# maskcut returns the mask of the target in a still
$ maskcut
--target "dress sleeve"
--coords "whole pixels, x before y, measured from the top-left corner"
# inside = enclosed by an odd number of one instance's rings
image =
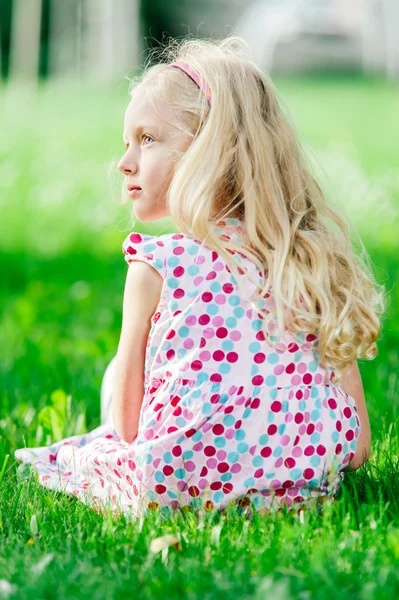
[[[131,263],[132,261],[139,260],[148,263],[160,273],[165,280],[166,276],[166,251],[165,236],[156,236],[134,232],[129,234],[122,244],[122,248],[126,262]]]

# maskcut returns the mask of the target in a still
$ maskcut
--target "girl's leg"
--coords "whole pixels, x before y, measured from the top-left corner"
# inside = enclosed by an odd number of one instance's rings
[[[113,391],[114,385],[115,369],[116,365],[116,355],[108,365],[105,371],[102,382],[101,387],[101,425],[105,424],[109,424],[113,426],[112,420],[111,405]]]

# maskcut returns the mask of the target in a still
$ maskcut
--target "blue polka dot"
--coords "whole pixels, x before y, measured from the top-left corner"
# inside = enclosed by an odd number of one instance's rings
[[[215,281],[214,281],[210,287],[210,291],[214,294],[220,292],[221,288],[221,284],[219,282]]]
[[[232,306],[237,306],[240,304],[240,300],[239,296],[235,295],[230,295],[228,299],[228,303]]]
[[[173,459],[173,456],[171,452],[168,451],[164,453],[163,457],[163,461],[167,463],[168,464],[172,463]]]
[[[227,327],[230,329],[234,329],[237,325],[237,319],[233,317],[228,317],[225,322]]]
[[[240,442],[237,446],[237,451],[241,454],[245,453],[248,449],[248,444],[244,442]]]
[[[224,417],[223,422],[223,424],[228,427],[231,427],[235,422],[235,418],[232,414],[228,414]]]
[[[315,467],[319,466],[321,459],[319,455],[316,454],[310,457],[310,464]]]
[[[250,352],[255,353],[260,351],[261,347],[260,343],[257,341],[255,341],[250,344],[248,348]]]
[[[315,431],[310,437],[310,441],[312,445],[313,444],[319,443],[320,439],[320,433]]]
[[[220,481],[221,480],[225,482],[230,481],[232,478],[232,473],[230,472],[225,472],[227,473],[223,473],[220,477]]]
[[[214,495],[214,499],[215,503],[219,503],[223,501],[224,497],[224,493],[220,491],[216,491]]]
[[[244,487],[250,489],[248,488],[253,488],[255,484],[255,479],[252,477],[251,477],[247,479],[243,482]]]
[[[216,315],[219,311],[219,306],[213,303],[208,303],[207,307],[206,308],[206,312],[210,315]]]
[[[198,373],[197,378],[197,382],[200,383],[204,382],[209,380],[209,374],[203,371],[202,371]]]
[[[298,468],[294,468],[290,470],[290,477],[294,480],[302,478],[303,473],[302,469]]]
[[[183,479],[185,476],[185,469],[183,468],[179,468],[175,470],[175,476],[179,479]]]
[[[267,356],[267,362],[270,364],[277,364],[279,361],[279,355],[276,353],[272,353]]]
[[[164,474],[160,471],[156,471],[154,478],[158,483],[162,483],[165,479],[165,478]]]
[[[268,434],[262,434],[259,439],[259,443],[262,445],[266,445],[268,443],[269,439],[269,438]]]
[[[190,265],[187,269],[187,273],[191,276],[193,277],[197,275],[199,271],[199,269],[198,265]]]
[[[168,279],[167,278],[167,283],[170,288],[174,289],[178,288],[179,284],[178,278],[172,277]]]
[[[211,413],[212,409],[212,405],[209,403],[207,402],[203,404],[202,408],[202,412],[203,414],[207,414]]]
[[[237,319],[239,319],[243,317],[245,313],[244,309],[241,307],[236,307],[233,311],[233,313]]]
[[[236,452],[230,452],[227,456],[227,458],[228,462],[232,464],[236,463],[239,459],[239,454]]]
[[[262,328],[262,322],[260,319],[256,319],[252,322],[251,326],[254,331],[260,331]]]
[[[190,244],[192,245],[188,246],[187,250],[190,255],[197,255],[199,251],[199,247],[195,244]]]
[[[339,433],[338,431],[334,431],[331,436],[333,442],[336,443],[338,442],[339,438]]]
[[[185,338],[189,335],[190,332],[188,327],[187,326],[183,326],[179,328],[178,331],[179,336]]]
[[[246,435],[244,430],[243,429],[239,429],[235,432],[235,436],[234,436],[237,441],[243,440],[244,439]]]
[[[268,375],[265,380],[265,384],[268,386],[275,386],[277,380],[275,375]]]
[[[222,350],[225,352],[229,352],[233,350],[234,346],[234,345],[233,341],[225,339],[222,343]]]
[[[226,438],[222,436],[215,437],[214,442],[214,443],[217,448],[221,448],[225,446],[226,444]]]
[[[264,458],[262,456],[258,455],[259,456],[255,456],[252,462],[252,464],[254,467],[258,467],[262,466],[263,462],[264,462]]]

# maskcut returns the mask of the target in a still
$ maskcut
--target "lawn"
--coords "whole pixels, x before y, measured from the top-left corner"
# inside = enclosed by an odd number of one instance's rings
[[[398,443],[399,293],[397,283],[399,272],[399,173],[397,155],[399,132],[399,89],[378,80],[338,78],[276,79],[278,90],[291,111],[300,134],[315,161],[315,167],[331,202],[346,212],[361,235],[378,280],[386,285],[390,300],[375,360],[359,362],[372,429],[372,455],[360,470],[347,474],[336,501],[298,516],[287,512],[271,516],[208,513],[200,516],[185,510],[164,519],[157,512],[140,521],[99,515],[75,499],[42,489],[28,470],[19,469],[13,455],[15,448],[45,444],[96,427],[100,422],[99,391],[104,370],[116,352],[121,322],[122,298],[126,268],[120,245],[130,230],[129,205],[120,205],[121,177],[115,166],[122,153],[123,112],[127,102],[127,81],[119,81],[103,90],[70,85],[42,87],[38,96],[22,90],[0,91],[1,136],[0,141],[0,349],[0,598],[127,598],[217,598],[264,599],[269,593],[280,600],[295,598],[391,598],[399,593],[399,514]],[[168,219],[150,225],[138,224],[136,230],[153,234],[176,231]]]

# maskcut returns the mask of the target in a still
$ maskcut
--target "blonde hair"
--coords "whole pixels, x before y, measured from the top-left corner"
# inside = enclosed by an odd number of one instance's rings
[[[193,135],[192,143],[179,159],[167,196],[171,219],[180,232],[204,242],[225,259],[241,291],[245,294],[244,275],[254,284],[255,296],[248,298],[253,308],[263,320],[262,327],[265,338],[273,348],[283,348],[280,343],[284,330],[288,329],[298,340],[316,342],[315,349],[322,364],[338,372],[356,358],[373,359],[377,352],[376,341],[380,332],[380,317],[385,311],[385,287],[378,285],[373,275],[368,255],[359,237],[361,252],[358,256],[352,248],[348,225],[344,219],[328,202],[311,172],[310,164],[289,115],[270,78],[250,60],[242,56],[240,48],[246,42],[236,34],[221,40],[195,39],[172,40],[160,53],[166,61],[144,68],[144,73],[132,81],[131,96],[140,84],[148,86],[160,100],[176,111]],[[236,217],[244,221],[247,239],[241,245],[214,230],[216,222],[228,217]],[[182,70],[169,67],[168,63],[179,60],[186,61],[212,89],[212,108],[195,83]],[[247,258],[259,268],[260,279],[255,280],[244,266],[241,258]],[[336,383],[341,377],[334,372]]]

